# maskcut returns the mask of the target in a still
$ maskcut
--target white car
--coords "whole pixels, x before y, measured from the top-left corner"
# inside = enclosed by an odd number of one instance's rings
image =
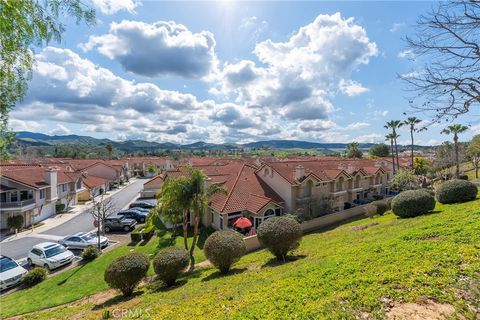
[[[22,267],[14,260],[6,256],[0,255],[0,291],[14,286],[20,282],[22,277],[28,271]]]
[[[28,254],[27,262],[30,266],[35,265],[43,267],[47,269],[47,270],[51,270],[72,262],[74,258],[74,254],[70,251],[66,249],[61,245],[56,243],[49,242],[45,242],[34,246],[33,247]]]
[[[82,250],[89,246],[97,247],[98,243],[98,238],[95,233],[89,233],[79,232],[79,233],[66,237],[58,241],[60,244],[69,249],[80,249]],[[101,248],[107,247],[109,243],[108,238],[104,237],[105,236],[100,236],[100,244]]]

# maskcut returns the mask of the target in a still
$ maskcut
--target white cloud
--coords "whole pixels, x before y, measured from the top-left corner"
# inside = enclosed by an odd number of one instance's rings
[[[92,0],[94,5],[98,10],[104,14],[109,15],[114,14],[122,10],[127,11],[130,13],[135,13],[135,8],[140,5],[140,0]]]
[[[341,89],[347,94],[354,95],[368,91],[359,83],[348,79],[350,74],[363,64],[368,64],[370,58],[376,56],[378,52],[376,44],[370,41],[364,28],[356,24],[353,18],[343,19],[339,13],[331,15],[320,15],[311,23],[294,32],[285,42],[275,42],[270,39],[257,44],[253,52],[263,65],[258,65],[251,61],[244,60],[233,64],[226,64],[221,73],[215,88],[210,92],[228,99],[233,97],[237,103],[267,107],[287,119],[294,120],[305,120],[326,119],[335,109],[330,100],[329,95],[334,95],[338,88],[338,83],[343,80]]]
[[[316,119],[318,120],[305,120],[301,122],[299,127],[302,131],[306,132],[319,131],[325,131],[333,128],[337,126],[336,125],[333,121],[329,120],[322,120]]]
[[[109,33],[98,36],[90,36],[88,42],[79,46],[85,51],[89,51],[95,48],[102,54],[118,62],[128,71],[141,75],[152,77],[160,75],[176,75],[191,78],[198,78],[207,76],[214,71],[217,65],[217,59],[215,53],[215,40],[213,34],[207,31],[202,31],[198,33],[193,33],[184,26],[171,21],[167,22],[160,21],[149,24],[144,22],[123,20],[119,23],[113,22],[110,26]]]
[[[355,96],[369,91],[369,89],[365,87],[364,87],[359,83],[355,81],[351,80],[347,80],[341,79],[339,83],[339,90],[343,93],[349,96]]]
[[[397,23],[393,23],[391,28],[388,30],[393,33],[394,32],[398,31],[399,30],[406,25],[404,24],[406,23],[400,22],[395,22]]]
[[[60,124],[57,124],[57,128],[53,129],[48,132],[51,135],[67,135],[71,133],[71,131],[66,127]]]
[[[398,53],[398,57],[401,58],[414,58],[415,56],[415,55],[412,50],[403,50]]]
[[[372,134],[361,135],[354,138],[355,141],[361,143],[374,143],[383,142],[384,140],[384,135],[376,133],[370,133]]]
[[[42,126],[36,121],[27,121],[15,119],[9,119],[9,121],[8,122],[13,131],[36,131]]]
[[[390,112],[387,110],[376,110],[373,112],[373,116],[376,117],[384,117]]]
[[[370,126],[370,124],[365,122],[355,122],[350,124],[345,127],[345,130],[359,130],[364,129]]]

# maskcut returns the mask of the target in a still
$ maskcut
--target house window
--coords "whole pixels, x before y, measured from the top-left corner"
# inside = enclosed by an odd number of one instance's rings
[[[31,199],[33,198],[33,194],[31,190],[22,190],[24,191],[20,191],[20,200],[22,201],[26,200]]]
[[[275,215],[274,211],[273,209],[269,209],[265,211],[264,216],[265,217],[267,217]]]
[[[220,230],[223,230],[224,226],[224,220],[222,215],[220,215],[219,220],[219,226]]]
[[[15,202],[18,201],[18,196],[17,192],[12,192],[10,195],[10,200],[11,202]]]
[[[76,184],[76,189],[81,189],[82,187],[82,183],[81,179],[79,179]]]
[[[8,202],[6,200],[6,193],[1,193],[0,196],[0,202],[4,203]]]
[[[282,214],[282,208],[276,208],[275,211],[275,215],[277,216],[281,216]]]
[[[45,197],[45,189],[41,189],[39,192],[39,197],[40,199],[44,199]]]

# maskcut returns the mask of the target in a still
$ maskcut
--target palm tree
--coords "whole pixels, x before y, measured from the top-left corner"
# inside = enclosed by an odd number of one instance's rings
[[[185,249],[189,251],[190,257],[190,270],[193,270],[195,263],[194,252],[198,239],[200,231],[200,225],[201,219],[213,196],[220,192],[226,193],[224,185],[216,184],[207,185],[206,181],[207,179],[205,175],[202,171],[189,167],[185,172],[185,176],[174,179],[169,179],[164,183],[160,194],[162,203],[162,214],[167,217],[173,212],[181,212],[183,219],[183,232]],[[188,233],[189,215],[193,220],[193,238],[190,247],[187,240]]]
[[[387,129],[392,129],[392,133],[394,137],[394,142],[395,150],[397,165],[397,170],[400,170],[399,162],[398,149],[397,143],[397,139],[399,136],[396,131],[399,128],[403,125],[403,122],[399,120],[392,120],[388,122],[383,126]]]
[[[393,175],[395,175],[395,160],[394,145],[394,141],[395,135],[394,137],[393,133],[390,133],[385,136],[385,137],[388,142],[389,139],[391,147],[392,163],[393,171]]]
[[[458,143],[458,134],[465,132],[468,128],[468,126],[466,126],[459,124],[453,124],[442,130],[440,133],[450,135],[448,134],[453,134],[454,148],[455,152],[456,172],[456,178],[458,178],[460,174],[459,152]]]
[[[191,205],[191,196],[189,192],[189,182],[187,177],[180,177],[176,179],[167,179],[162,186],[159,196],[162,204],[161,209],[161,214],[168,219],[181,220],[183,224],[183,234],[185,250],[189,250],[188,241],[188,232],[189,212]],[[175,218],[171,217],[171,213],[176,213],[180,216]]]
[[[199,235],[201,219],[205,213],[205,210],[208,206],[213,196],[218,193],[226,193],[226,190],[224,186],[220,184],[213,184],[207,185],[206,180],[206,176],[201,170],[190,168],[188,169],[190,176],[190,191],[192,199],[192,205],[194,225],[193,238],[190,250],[190,270],[193,270],[195,264],[194,251]]]
[[[421,123],[421,120],[415,117],[408,117],[404,122],[405,125],[409,126],[411,139],[411,165],[412,171],[414,168],[414,132],[418,132],[424,130],[426,130],[426,128],[416,128],[417,124]]]

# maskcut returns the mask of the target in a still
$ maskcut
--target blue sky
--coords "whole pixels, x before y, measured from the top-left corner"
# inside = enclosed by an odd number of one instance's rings
[[[408,107],[405,88],[397,75],[417,71],[422,65],[409,59],[402,37],[413,32],[413,26],[418,16],[433,7],[435,2],[252,2],[230,1],[204,2],[173,2],[122,0],[91,0],[97,11],[97,25],[89,27],[69,21],[61,43],[51,43],[47,48],[35,48],[37,62],[26,100],[12,112],[10,123],[13,129],[58,134],[77,134],[121,140],[137,138],[155,141],[185,143],[197,141],[220,142],[244,142],[273,139],[290,139],[323,142],[383,142],[386,131],[383,126],[387,120],[405,118],[404,112],[428,121],[432,115],[416,114]],[[442,125],[431,125],[428,130],[417,135],[420,144],[436,144],[449,138],[440,135]],[[480,131],[478,114],[461,117],[460,122],[472,125],[471,131],[463,136],[464,141]],[[409,134],[402,129],[400,141],[408,144]]]

